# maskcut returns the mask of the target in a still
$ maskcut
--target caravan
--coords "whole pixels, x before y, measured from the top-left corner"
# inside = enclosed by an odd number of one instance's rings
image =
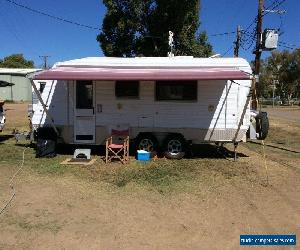
[[[239,58],[154,57],[120,58],[100,58],[92,57],[57,63],[52,69],[38,72],[31,77],[33,86],[44,86],[42,94],[37,93],[40,101],[33,105],[32,125],[34,130],[42,128],[56,133],[58,142],[70,144],[104,144],[112,129],[129,129],[131,140],[135,142],[137,149],[142,149],[153,152],[161,149],[168,158],[182,158],[185,152],[187,143],[237,143],[246,141],[246,133],[250,125],[250,90],[252,86],[252,73],[250,65],[246,60]]]

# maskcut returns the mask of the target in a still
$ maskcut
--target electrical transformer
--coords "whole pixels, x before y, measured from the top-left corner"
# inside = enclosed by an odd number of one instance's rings
[[[265,50],[272,50],[277,49],[278,43],[278,38],[279,36],[277,31],[273,29],[265,29],[263,33],[262,42],[262,49]]]

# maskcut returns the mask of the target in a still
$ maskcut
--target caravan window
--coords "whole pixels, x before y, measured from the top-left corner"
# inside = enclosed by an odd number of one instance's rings
[[[89,109],[93,108],[93,82],[91,81],[77,81],[76,84],[76,108],[79,109]]]
[[[39,87],[39,92],[42,94],[46,85],[46,83],[44,82],[39,82],[40,86]]]
[[[116,81],[115,88],[115,96],[118,98],[131,98],[136,99],[134,98],[139,98],[139,81]]]
[[[156,100],[159,101],[196,101],[197,99],[197,81],[157,81],[156,84]]]

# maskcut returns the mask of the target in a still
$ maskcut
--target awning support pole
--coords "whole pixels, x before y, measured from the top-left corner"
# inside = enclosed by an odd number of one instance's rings
[[[252,94],[253,89],[254,91],[255,84],[255,80],[256,82],[255,78],[252,78],[252,83],[249,93],[247,97],[247,100],[244,106],[242,115],[241,116],[238,126],[238,128],[236,132],[234,137],[233,142],[236,143],[237,138],[242,124],[247,110],[248,105],[249,106],[251,100]]]
[[[238,144],[236,141],[234,144],[234,161],[237,161],[237,150]]]
[[[40,103],[41,103],[44,111],[48,117],[50,121],[52,127],[57,135],[58,137],[59,133],[54,123],[54,120],[48,111],[46,105],[43,100],[33,80],[34,79],[30,79],[31,84],[38,98]]]

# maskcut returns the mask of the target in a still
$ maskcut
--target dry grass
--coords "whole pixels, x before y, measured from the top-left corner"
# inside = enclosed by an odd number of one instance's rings
[[[67,150],[56,157],[51,159],[35,158],[35,151],[27,144],[16,144],[8,129],[0,137],[0,205],[5,204],[11,193],[8,182],[20,163],[23,151],[26,147],[24,168],[14,181],[17,195],[0,220],[0,249],[115,249],[239,249],[239,234],[278,234],[299,233],[299,183],[299,170],[267,159],[269,170],[269,185],[266,185],[266,174],[261,155],[261,145],[247,144],[252,150],[239,146],[240,157],[236,163],[231,157],[224,158],[217,153],[213,147],[206,154],[201,151],[192,158],[175,161],[161,159],[147,163],[137,162],[133,158],[128,166],[116,163],[106,165],[98,154],[92,156],[97,158],[96,164],[89,166],[64,166],[59,163],[69,157],[72,150]],[[276,141],[280,132],[286,146],[297,146],[299,127],[285,124],[280,121],[275,127],[272,120],[270,134],[267,142],[283,146]],[[272,154],[276,161],[284,157],[284,162],[294,162],[300,158],[296,155],[290,156],[288,152],[280,149],[267,147],[268,155]],[[15,127],[12,122],[8,128]],[[8,119],[12,118],[8,112]]]
[[[25,166],[36,173],[43,175],[61,176],[70,174],[79,178],[93,181],[94,182],[104,182],[110,185],[114,188],[123,189],[129,185],[134,185],[162,193],[175,192],[181,192],[199,190],[199,185],[212,187],[214,182],[217,186],[222,184],[231,180],[240,181],[257,181],[255,174],[247,162],[243,161],[233,162],[232,159],[226,161],[222,158],[216,159],[191,159],[175,160],[159,159],[155,161],[147,162],[138,162],[132,158],[130,164],[124,166],[120,163],[115,163],[106,165],[99,156],[93,156],[97,158],[97,163],[92,166],[85,167],[81,166],[64,166],[60,164],[65,158],[70,157],[69,155],[60,155],[54,158],[35,158],[35,153],[34,148],[29,147],[29,144],[15,144],[13,137],[0,144],[0,168],[10,166],[17,167],[21,160],[23,150],[25,149]]]
[[[154,162],[144,163],[135,162],[123,167],[114,167],[116,168],[94,166],[94,169],[90,169],[92,179],[98,181],[103,181],[121,189],[129,185],[135,185],[146,188],[160,193],[179,192],[191,192],[198,191],[204,189],[199,189],[200,186],[204,187],[209,187],[212,189],[217,188],[218,186],[230,181],[259,181],[254,177],[255,173],[251,169],[247,163],[227,161],[224,165],[224,159],[205,159],[200,160],[196,159],[186,159],[179,161],[174,161],[161,159]]]
[[[20,131],[29,130],[29,125],[28,112],[28,104],[30,103],[5,103],[4,107],[6,111],[6,124],[5,129],[6,133],[11,133],[13,129],[17,129]]]
[[[300,108],[298,107],[291,108],[282,108],[268,109],[270,122],[270,126],[269,133],[265,141],[265,147],[264,147],[266,158],[281,165],[295,170],[299,170],[300,162],[300,126],[299,122]],[[261,142],[256,141],[245,144],[247,148],[262,155],[263,155],[263,148]]]
[[[68,166],[67,167],[60,164],[64,159],[70,156],[64,153],[52,159],[44,158],[36,159],[34,149],[27,144],[16,144],[8,129],[2,134],[2,143],[0,140],[0,164],[4,166],[12,165],[17,166],[20,161],[23,150],[27,147],[26,152],[26,164],[34,171],[39,174],[54,175],[58,175],[71,174],[78,177],[94,181],[104,182],[114,187],[121,189],[129,185],[135,185],[162,193],[178,191],[190,191],[193,189],[198,190],[199,184],[203,186],[211,186],[213,182],[217,186],[229,181],[243,181],[254,182],[262,184],[263,180],[257,177],[256,169],[252,168],[248,160],[240,160],[234,163],[232,159],[226,160],[217,154],[211,158],[204,157],[203,159],[185,159],[178,161],[174,161],[163,159],[146,163],[142,163],[132,159],[130,164],[126,166],[119,164],[105,165],[101,159],[97,156],[97,164],[86,168],[82,167]],[[273,157],[277,155],[280,161],[292,161],[300,157],[297,152],[288,151],[279,149],[282,147],[287,147],[296,150],[300,150],[300,125],[296,123],[290,123],[276,119],[271,119],[271,124],[268,138],[266,140],[266,144],[276,145],[276,147],[266,147],[266,151],[267,155]],[[20,106],[20,104],[9,104],[8,109],[11,110],[9,115],[20,115],[22,118],[14,123],[12,119],[7,128],[17,127],[21,121],[21,126],[25,127],[27,120],[25,110],[26,105]],[[246,145],[250,149],[260,153],[262,148],[259,144],[252,144],[250,143]]]

